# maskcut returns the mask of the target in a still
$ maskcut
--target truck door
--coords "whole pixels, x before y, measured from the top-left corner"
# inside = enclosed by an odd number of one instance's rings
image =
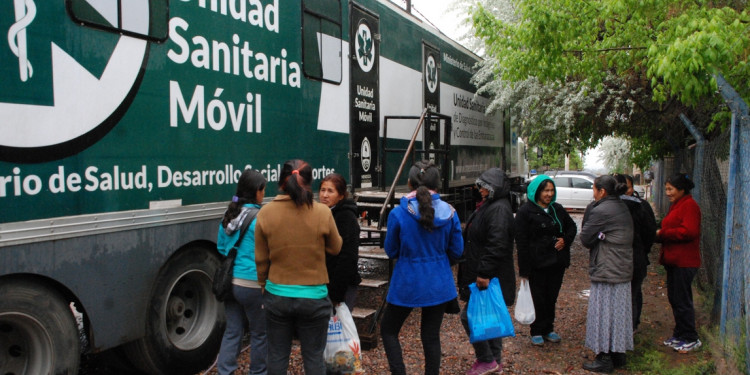
[[[363,188],[373,188],[381,186],[376,169],[378,161],[379,111],[379,22],[378,16],[352,3],[350,7],[350,98],[350,173],[352,186],[356,189]]]

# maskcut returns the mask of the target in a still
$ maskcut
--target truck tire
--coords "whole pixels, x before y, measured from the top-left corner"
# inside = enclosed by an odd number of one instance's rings
[[[130,360],[139,370],[149,374],[186,374],[197,373],[210,366],[217,356],[225,324],[223,304],[214,297],[211,290],[212,276],[219,265],[218,259],[212,251],[197,246],[182,251],[169,260],[157,277],[146,319],[146,331],[144,337],[136,341],[125,345],[123,349]]]
[[[66,300],[51,288],[39,283],[30,282],[25,280],[11,280],[0,283],[0,345],[0,368],[3,374],[30,375],[34,374],[77,375],[81,353],[79,334],[74,317]]]

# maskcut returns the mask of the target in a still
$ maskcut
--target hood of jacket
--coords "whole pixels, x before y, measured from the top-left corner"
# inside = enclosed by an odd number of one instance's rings
[[[548,180],[552,181],[553,185],[555,188],[555,193],[549,205],[556,202],[556,196],[557,192],[556,190],[556,186],[550,177],[546,175],[539,175],[532,180],[527,188],[527,199],[533,203],[538,206],[538,204],[535,199],[537,191],[539,187],[543,181]]]
[[[455,209],[449,204],[441,200],[439,194],[432,194],[432,206],[435,210],[434,217],[434,225],[436,228],[450,224],[455,213]],[[411,218],[417,221],[421,218],[419,211],[419,203],[416,197],[408,198],[402,196],[400,204],[402,208],[406,210]]]
[[[347,198],[348,199],[343,199],[339,202],[333,207],[331,208],[333,213],[341,211],[351,211],[355,217],[358,217],[358,208],[355,201]]]
[[[510,192],[510,182],[503,170],[499,168],[491,168],[482,173],[476,182],[477,185],[488,190],[489,194],[487,198],[488,201],[493,201],[499,199],[508,197]]]

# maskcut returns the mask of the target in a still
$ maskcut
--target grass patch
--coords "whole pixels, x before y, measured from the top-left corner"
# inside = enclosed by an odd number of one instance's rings
[[[691,357],[690,362],[676,361],[674,356],[683,356],[680,354],[665,354],[662,349],[655,343],[659,340],[651,335],[640,335],[635,337],[635,350],[633,355],[629,356],[627,367],[631,372],[645,374],[674,375],[701,375],[716,374],[716,367],[708,349],[706,343],[694,353],[684,354]]]

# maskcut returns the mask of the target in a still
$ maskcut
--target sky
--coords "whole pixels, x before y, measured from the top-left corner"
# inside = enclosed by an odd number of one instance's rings
[[[456,11],[447,11],[456,0],[412,0],[412,7],[416,9],[445,34],[454,40],[458,40],[466,31],[459,26],[463,16]],[[391,0],[398,4],[401,0]]]

